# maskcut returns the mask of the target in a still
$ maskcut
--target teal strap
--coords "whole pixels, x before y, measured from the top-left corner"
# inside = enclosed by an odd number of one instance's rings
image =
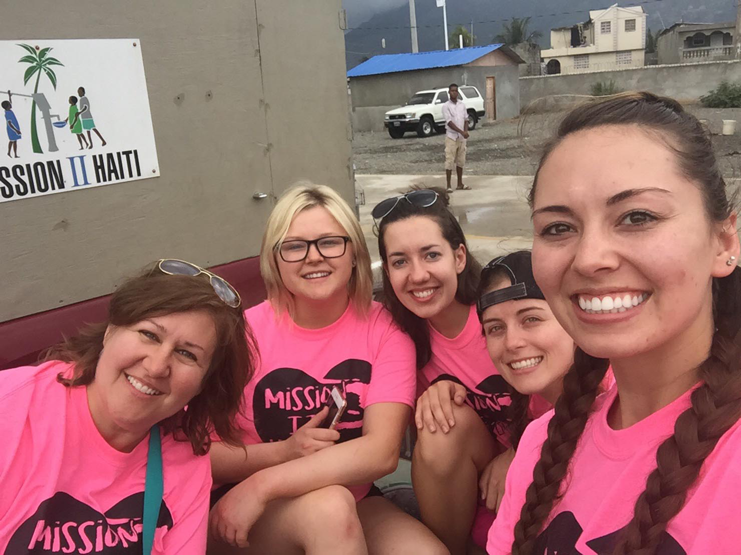
[[[149,447],[146,471],[143,516],[143,555],[151,555],[157,522],[159,515],[163,492],[162,460],[160,431],[158,425],[154,425],[150,431]]]

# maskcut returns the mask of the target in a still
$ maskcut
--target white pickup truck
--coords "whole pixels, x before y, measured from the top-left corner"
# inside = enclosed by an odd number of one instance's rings
[[[385,113],[384,125],[392,138],[401,138],[405,132],[416,131],[419,137],[426,137],[432,135],[436,130],[444,132],[445,122],[442,112],[442,105],[448,101],[448,88],[441,89],[418,91],[404,106],[392,110]],[[459,97],[465,104],[468,114],[469,131],[475,129],[479,118],[485,116],[484,99],[475,86],[460,85],[459,90]]]

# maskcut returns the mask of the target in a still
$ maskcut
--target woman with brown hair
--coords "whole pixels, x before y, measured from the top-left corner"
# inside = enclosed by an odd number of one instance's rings
[[[238,444],[234,419],[241,405],[241,393],[252,373],[253,361],[239,295],[225,280],[188,262],[168,259],[121,285],[111,298],[108,320],[51,349],[44,364],[0,372],[0,433],[4,443],[0,455],[0,553],[71,552],[120,553],[126,547],[146,553],[205,553],[211,479],[208,456],[212,433],[227,443]]]
[[[489,554],[594,553],[733,553],[741,541],[735,507],[741,484],[737,470],[741,439],[738,422],[741,415],[741,272],[736,266],[739,250],[736,217],[703,125],[673,100],[646,93],[631,93],[577,108],[564,119],[541,161],[530,196],[535,232],[533,252],[534,276],[557,319],[578,345],[574,364],[564,378],[564,391],[552,412],[531,424],[523,436],[510,471],[501,510],[489,534]],[[597,389],[610,364],[617,384],[597,399]]]

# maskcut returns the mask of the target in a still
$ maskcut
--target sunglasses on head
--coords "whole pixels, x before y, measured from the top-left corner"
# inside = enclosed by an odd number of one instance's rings
[[[433,205],[437,201],[439,196],[437,192],[429,189],[423,189],[421,190],[415,190],[399,196],[386,199],[377,204],[373,209],[371,213],[374,220],[380,220],[387,216],[394,210],[401,200],[405,200],[414,206],[421,208],[426,208]]]
[[[192,263],[176,259],[160,259],[157,266],[160,271],[168,275],[182,275],[194,277],[203,274],[209,275],[211,285],[218,297],[228,306],[232,308],[238,308],[241,304],[241,298],[236,289],[225,280],[215,274]]]

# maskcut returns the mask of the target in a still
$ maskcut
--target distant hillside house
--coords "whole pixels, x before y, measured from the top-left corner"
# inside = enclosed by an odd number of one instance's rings
[[[657,42],[658,64],[674,64],[733,59],[734,55],[733,41],[735,33],[735,21],[720,23],[676,23],[660,33]]]
[[[607,9],[589,11],[589,21],[571,26],[551,30],[551,48],[541,52],[547,74],[569,74],[634,67],[641,67],[645,65],[646,23],[647,16],[642,7],[620,7],[616,4]]]
[[[475,86],[485,98],[487,120],[517,117],[520,111],[519,90],[519,64],[525,63],[515,52],[501,43],[453,50],[383,55],[374,56],[347,72],[351,98],[353,127],[355,131],[383,130],[384,112],[403,105],[418,91],[442,88],[452,83]]]

